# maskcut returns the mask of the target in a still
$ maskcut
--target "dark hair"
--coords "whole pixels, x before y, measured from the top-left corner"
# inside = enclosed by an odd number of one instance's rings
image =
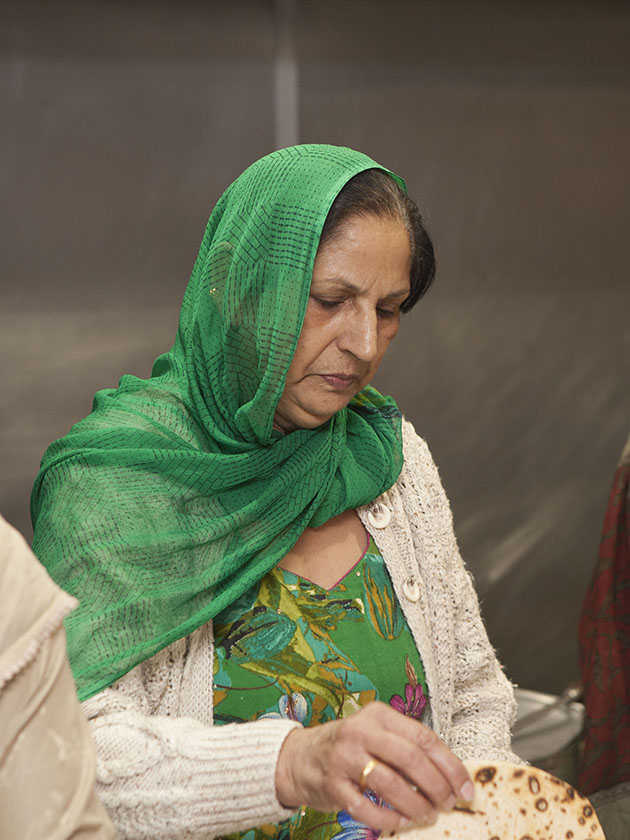
[[[332,204],[323,227],[320,239],[320,245],[334,238],[346,220],[353,216],[373,216],[403,221],[409,235],[411,248],[410,293],[400,308],[405,313],[423,296],[433,282],[436,266],[432,242],[424,225],[417,203],[408,196],[390,175],[380,169],[370,169],[357,174],[348,181],[339,193]]]

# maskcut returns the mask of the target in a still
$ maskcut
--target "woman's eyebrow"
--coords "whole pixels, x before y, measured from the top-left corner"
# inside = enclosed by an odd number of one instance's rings
[[[327,278],[324,283],[334,285],[356,293],[361,294],[364,290],[346,279],[332,277],[334,278]],[[394,299],[400,297],[408,297],[411,288],[407,287],[402,289],[391,292],[383,296],[382,300]]]
[[[383,299],[386,300],[409,296],[410,292],[410,288],[408,286],[407,288],[392,292],[384,296]]]

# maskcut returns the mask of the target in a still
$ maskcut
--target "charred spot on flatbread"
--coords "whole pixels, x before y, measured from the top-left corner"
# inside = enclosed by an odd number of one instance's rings
[[[543,812],[547,810],[548,808],[548,804],[547,800],[543,797],[541,797],[536,801],[535,806],[539,811]]]
[[[485,766],[478,771],[475,775],[475,780],[481,784],[481,785],[485,785],[491,782],[494,778],[497,772],[497,768],[492,766]]]
[[[528,781],[529,787],[531,792],[535,795],[540,792],[540,783],[537,777],[533,775],[530,775]]]

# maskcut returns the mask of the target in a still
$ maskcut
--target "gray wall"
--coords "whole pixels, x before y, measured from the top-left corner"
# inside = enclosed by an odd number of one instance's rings
[[[410,316],[376,383],[394,395],[433,449],[452,503],[462,551],[477,581],[490,634],[512,678],[524,686],[557,692],[577,674],[575,622],[594,562],[608,489],[630,422],[630,286],[626,270],[630,204],[630,7],[622,2],[454,2],[450,0],[322,0],[296,3],[295,48],[299,63],[300,141],[344,143],[362,149],[403,174],[425,208],[437,249],[440,279],[428,297]],[[0,319],[2,362],[0,511],[28,535],[28,494],[42,451],[89,409],[94,390],[114,385],[122,372],[148,375],[153,358],[172,343],[180,301],[208,213],[221,191],[246,165],[274,147],[274,4],[254,0],[148,1],[0,2],[2,185],[3,202]]]

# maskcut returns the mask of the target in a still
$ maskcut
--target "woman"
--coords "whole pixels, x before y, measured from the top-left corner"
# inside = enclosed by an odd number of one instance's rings
[[[223,193],[210,218],[183,304],[175,346],[156,361],[151,380],[123,377],[117,390],[97,393],[92,413],[47,451],[34,490],[35,549],[59,582],[80,599],[81,609],[68,625],[70,660],[97,744],[99,792],[123,837],[208,837],[249,830],[261,836],[295,835],[325,838],[394,830],[410,819],[429,821],[472,791],[460,757],[508,758],[514,700],[485,634],[473,588],[457,551],[448,505],[427,448],[392,402],[368,386],[405,312],[429,287],[435,271],[431,243],[401,180],[359,152],[328,146],[299,146],[274,153],[252,165]]]

